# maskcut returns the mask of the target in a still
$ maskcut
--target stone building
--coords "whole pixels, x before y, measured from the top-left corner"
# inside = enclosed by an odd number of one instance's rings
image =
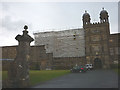
[[[95,23],[91,23],[91,18],[89,14],[86,10],[82,17],[83,23],[83,28],[66,30],[58,31],[44,32],[34,33],[35,41],[35,45],[45,45],[47,53],[48,52],[53,52],[54,63],[55,62],[57,63],[53,65],[60,66],[60,64],[61,62],[61,66],[66,66],[65,62],[66,64],[73,66],[69,63],[71,62],[74,62],[74,64],[78,64],[82,61],[84,61],[80,64],[91,63],[93,64],[95,68],[110,68],[110,65],[114,62],[118,60],[119,52],[114,56],[111,57],[110,53],[112,52],[111,46],[112,48],[115,47],[117,51],[119,47],[118,45],[117,38],[115,35],[110,34],[110,30],[109,25],[110,27],[109,20],[109,16],[107,11],[103,9],[100,13],[100,22]],[[115,43],[111,42],[111,38],[112,40],[114,36],[114,39]],[[80,59],[75,60],[75,57]],[[82,58],[83,56],[84,58],[84,59]],[[59,63],[59,65],[56,64]],[[67,59],[64,59],[65,58]]]
[[[72,29],[68,30],[57,31],[45,32],[34,33],[35,41],[35,46],[31,46],[30,60],[30,68],[33,69],[50,69],[48,68],[57,69],[69,69],[75,65],[83,65],[91,63],[93,64],[95,68],[110,68],[112,64],[118,64],[119,59],[120,55],[120,45],[118,41],[119,39],[120,33],[112,34],[110,34],[110,30],[109,26],[110,26],[109,20],[109,16],[107,11],[103,9],[100,13],[100,22],[95,23],[91,23],[91,19],[90,15],[86,10],[82,17],[83,23],[83,28]],[[16,54],[16,46],[5,46],[7,47],[2,47],[3,59],[13,60],[15,58]],[[4,68],[8,65],[5,65],[7,61],[3,61],[3,66]]]
[[[109,68],[110,63],[109,52],[109,42],[110,32],[109,25],[108,16],[109,18],[107,11],[103,9],[100,13],[100,22],[96,23],[91,23],[90,20],[91,20],[90,16],[86,11],[85,14],[83,16],[83,27],[85,31],[85,42],[86,44],[85,43],[86,53],[86,59],[87,63],[93,63],[95,67],[104,68]]]
[[[93,63],[96,68],[98,67],[99,69],[99,67],[104,68],[109,68],[113,63],[118,62],[118,56],[120,55],[120,51],[118,51],[120,48],[119,44],[118,43],[118,36],[120,35],[119,33],[117,34],[110,34],[110,30],[109,26],[110,26],[108,18],[109,16],[107,11],[103,9],[100,13],[100,22],[96,23],[91,23],[90,20],[91,20],[90,16],[86,11],[85,14],[83,16],[83,27],[85,31],[85,43],[86,55],[86,59],[87,63]]]

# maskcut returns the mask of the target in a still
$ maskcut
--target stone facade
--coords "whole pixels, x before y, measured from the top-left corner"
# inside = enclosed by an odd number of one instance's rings
[[[109,56],[109,23],[95,23],[97,24],[92,24],[86,25],[84,26],[86,39],[85,42],[86,40],[85,48],[86,46],[86,57],[87,63],[90,63],[95,64],[94,60],[97,58],[98,58],[102,61],[102,65],[105,69],[105,67],[109,67],[110,64],[109,61],[110,63],[109,59],[110,61]]]
[[[110,48],[114,46],[116,49],[117,51],[118,49],[118,41],[117,43],[118,38],[116,37],[114,37],[114,40],[112,40],[113,36],[114,35],[110,35],[109,21],[108,18],[109,16],[107,11],[103,9],[100,13],[100,22],[95,23],[91,23],[90,20],[91,20],[90,16],[86,11],[85,14],[83,16],[83,27],[85,31],[85,43],[86,59],[87,63],[92,63],[95,67],[95,68],[99,67],[100,68],[110,68],[110,65],[113,64],[114,61],[116,61],[116,59],[119,53],[114,56],[113,57],[111,61],[111,55],[110,55],[112,51],[113,48]],[[111,42],[111,41],[115,41],[113,42],[115,43]],[[114,53],[115,55],[115,52]],[[100,64],[97,64],[98,63]]]
[[[112,56],[112,59],[110,53],[112,51],[111,47],[113,47],[117,49],[115,50],[119,50],[120,47],[118,46],[117,37],[114,37],[114,39],[115,43],[110,42],[112,37],[114,36],[110,34],[109,21],[109,16],[107,11],[103,9],[100,13],[100,22],[91,23],[91,19],[89,14],[88,14],[86,10],[82,17],[83,23],[83,28],[79,29],[74,29],[59,31],[44,32],[34,33],[35,39],[35,45],[43,45],[43,43],[46,47],[46,51],[51,52],[53,52],[53,57],[58,58],[60,58],[64,60],[64,58],[82,57],[85,57],[84,61],[86,61],[86,63],[91,63],[95,66],[99,68],[110,68],[110,64],[113,64],[113,62],[118,60],[119,52],[114,56]],[[64,61],[60,60],[62,64]],[[74,63],[76,61],[72,59]],[[69,59],[68,62],[66,63],[69,63]],[[55,59],[54,61],[56,62]]]

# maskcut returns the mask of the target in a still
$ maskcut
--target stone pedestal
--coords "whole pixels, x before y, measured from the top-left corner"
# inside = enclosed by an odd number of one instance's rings
[[[24,35],[18,35],[14,38],[19,42],[19,44],[17,48],[17,55],[15,59],[11,64],[10,66],[10,70],[8,72],[8,81],[9,87],[14,88],[24,88],[29,86],[29,68],[28,64],[29,56],[30,44],[34,39],[30,36],[28,34],[28,30],[27,32],[28,27],[26,26],[24,26],[25,31],[24,29],[23,34]]]

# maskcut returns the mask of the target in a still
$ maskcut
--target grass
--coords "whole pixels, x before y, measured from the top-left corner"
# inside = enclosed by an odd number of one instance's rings
[[[2,71],[2,80],[8,79],[7,78],[8,76],[7,71]]]
[[[54,78],[67,74],[71,71],[67,70],[53,70],[49,71],[43,70],[45,71],[30,71],[30,85],[32,86],[38,83],[42,82],[53,79]]]
[[[70,71],[68,70],[50,70],[48,71],[44,70],[40,71],[36,70],[30,70],[29,74],[30,72],[30,86],[33,86],[41,82],[42,82],[53,79],[54,78],[64,75],[70,73]],[[7,71],[3,71],[2,74],[2,78],[3,80],[7,79],[8,75],[7,77]]]

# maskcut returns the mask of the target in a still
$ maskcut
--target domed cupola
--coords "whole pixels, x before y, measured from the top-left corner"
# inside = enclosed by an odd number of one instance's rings
[[[85,14],[84,12],[82,19],[83,17],[82,21],[83,19],[83,25],[90,23],[90,19],[91,21],[89,13],[88,14],[86,10],[85,9]]]
[[[104,9],[104,8],[102,8],[103,10],[100,12],[100,22],[108,22],[108,18],[109,16],[107,11],[105,10]]]

